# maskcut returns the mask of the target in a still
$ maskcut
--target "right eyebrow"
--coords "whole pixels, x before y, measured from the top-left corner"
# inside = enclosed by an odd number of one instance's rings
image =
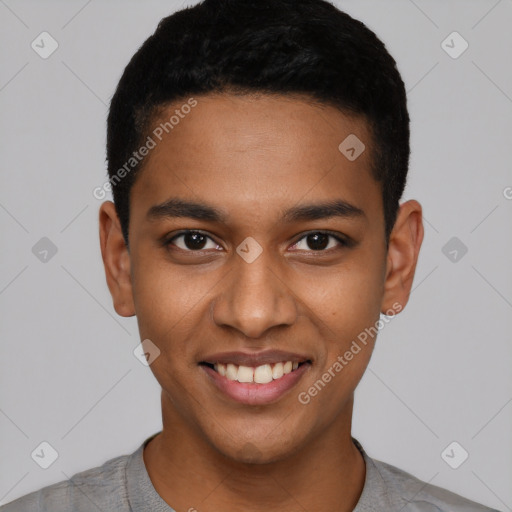
[[[152,206],[148,211],[146,217],[150,220],[156,220],[166,218],[185,217],[195,219],[221,223],[226,221],[227,217],[225,213],[214,207],[206,204],[184,200],[177,198],[171,198],[162,203]]]
[[[147,215],[148,220],[156,220],[164,218],[175,218],[179,217],[221,223],[225,223],[228,217],[227,213],[213,206],[203,203],[180,199],[181,198],[170,198],[164,202],[153,206],[148,210]],[[289,223],[325,219],[334,217],[349,218],[366,217],[365,212],[361,209],[341,199],[331,200],[332,201],[299,205],[284,211],[280,220]]]

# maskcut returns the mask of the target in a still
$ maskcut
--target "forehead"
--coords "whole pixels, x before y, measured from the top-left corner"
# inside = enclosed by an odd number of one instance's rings
[[[195,106],[186,109],[187,100],[167,106],[152,123],[150,135],[156,144],[143,162],[143,168],[134,185],[131,196],[132,210],[137,210],[137,215],[145,215],[148,209],[172,196],[208,202],[229,214],[230,210],[257,218],[282,210],[284,205],[292,206],[301,201],[309,203],[315,200],[343,200],[359,207],[380,205],[380,187],[370,174],[371,146],[369,131],[365,119],[346,116],[334,107],[317,105],[304,98],[266,95],[252,96],[219,95],[194,97]],[[352,148],[361,155],[354,159]]]

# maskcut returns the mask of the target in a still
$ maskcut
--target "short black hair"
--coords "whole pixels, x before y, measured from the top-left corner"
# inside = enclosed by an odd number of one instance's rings
[[[111,101],[107,124],[107,156],[109,180],[112,187],[114,201],[127,248],[131,189],[145,161],[133,160],[133,153],[147,140],[150,124],[166,105],[195,95],[220,93],[251,94],[305,95],[315,102],[335,107],[345,114],[363,117],[371,134],[371,169],[373,177],[382,185],[386,242],[395,222],[400,200],[405,186],[410,154],[408,113],[405,88],[395,61],[375,33],[364,25],[325,0],[205,0],[200,3],[176,12],[160,21],[154,33],[140,47],[126,67]],[[126,167],[127,161],[132,161],[133,169]]]

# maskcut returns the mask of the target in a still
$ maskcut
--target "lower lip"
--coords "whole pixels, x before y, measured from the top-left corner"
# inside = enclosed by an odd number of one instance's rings
[[[296,369],[280,378],[265,384],[251,383],[241,383],[237,381],[230,380],[222,376],[213,369],[205,365],[200,365],[216,386],[226,395],[237,402],[249,405],[265,405],[275,402],[294,387],[311,365],[308,363],[303,363]]]

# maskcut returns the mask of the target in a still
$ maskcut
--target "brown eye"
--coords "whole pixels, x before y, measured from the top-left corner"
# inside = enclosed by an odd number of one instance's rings
[[[348,245],[346,241],[340,237],[326,232],[312,232],[314,233],[309,233],[304,236],[297,242],[293,245],[294,249],[303,250],[311,250],[319,252],[323,252],[327,249],[333,249],[337,247],[343,247]]]
[[[166,245],[174,245],[180,249],[190,252],[211,249],[211,248],[215,249],[219,247],[209,236],[197,231],[186,231],[174,236],[166,242]],[[213,246],[207,247],[208,241],[210,241]]]

